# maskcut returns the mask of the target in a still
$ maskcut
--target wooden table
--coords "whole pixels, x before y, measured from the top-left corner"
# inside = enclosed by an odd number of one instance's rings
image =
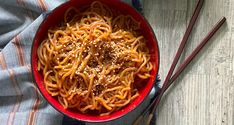
[[[204,4],[185,50],[179,63],[186,58],[216,22],[223,16],[227,17],[227,22],[213,38],[210,42],[184,72],[169,90],[163,98],[158,108],[157,125],[234,125],[234,53],[234,0],[205,0]],[[187,26],[190,18],[198,0],[144,0],[143,3],[145,16],[148,20],[153,28],[157,37],[160,50],[160,75],[162,80],[164,80],[174,57],[177,49]]]

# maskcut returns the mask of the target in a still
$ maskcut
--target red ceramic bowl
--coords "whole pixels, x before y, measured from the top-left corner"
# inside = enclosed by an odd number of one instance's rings
[[[56,109],[60,112],[72,118],[83,121],[92,122],[101,122],[110,121],[121,117],[125,115],[133,110],[144,101],[144,100],[148,95],[152,88],[158,72],[159,66],[159,51],[157,42],[156,38],[152,29],[148,23],[141,14],[140,14],[133,8],[129,5],[118,0],[98,0],[105,4],[109,6],[109,7],[119,11],[126,15],[130,15],[136,20],[140,23],[141,29],[144,36],[147,40],[147,45],[150,50],[151,57],[151,61],[153,64],[153,69],[151,73],[152,76],[139,91],[139,96],[129,104],[121,109],[109,115],[105,116],[100,116],[89,114],[83,114],[76,111],[71,110],[67,109],[64,109],[62,105],[60,105],[56,98],[52,97],[46,90],[44,85],[42,73],[37,71],[38,60],[37,53],[37,49],[40,44],[47,35],[47,30],[52,26],[62,20],[64,13],[69,7],[73,7],[80,8],[87,5],[91,4],[94,0],[72,0],[65,3],[54,9],[45,19],[40,26],[35,36],[32,47],[31,55],[31,59],[32,71],[34,79],[40,91],[46,100]]]

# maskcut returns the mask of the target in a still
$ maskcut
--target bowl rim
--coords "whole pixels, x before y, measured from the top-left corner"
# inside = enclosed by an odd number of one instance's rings
[[[74,1],[76,0],[71,0],[63,3],[56,7],[52,10],[47,13],[46,14],[43,20],[39,25],[35,33],[31,47],[30,60],[31,65],[31,69],[33,81],[36,85],[38,89],[43,97],[47,102],[51,106],[59,112],[64,115],[69,117],[70,118],[77,120],[81,122],[98,123],[102,123],[109,122],[120,119],[125,116],[134,111],[138,109],[139,107],[146,99],[147,98],[154,87],[156,83],[158,74],[159,74],[160,62],[160,52],[157,37],[156,39],[156,35],[153,29],[147,19],[138,11],[132,6],[120,0],[113,0],[111,1],[119,2],[119,4],[123,4],[123,5],[128,7],[128,8],[133,10],[139,16],[149,29],[149,30],[152,34],[151,36],[155,43],[155,48],[157,49],[155,54],[158,56],[157,61],[155,62],[157,65],[155,69],[156,70],[155,73],[154,79],[151,87],[147,93],[142,99],[139,103],[132,108],[127,111],[129,112],[123,113],[113,118],[114,117],[111,117],[103,120],[93,120],[80,118],[72,116],[62,111],[57,107],[50,101],[49,102],[48,98],[41,89],[40,85],[39,84],[35,78],[34,70],[33,65],[34,67],[33,61],[34,59],[32,58],[33,52],[36,50],[33,50],[35,44],[37,40],[36,39],[38,35],[40,30],[44,28],[43,27],[49,16],[54,13],[54,11],[58,10],[70,2]],[[102,2],[104,0],[94,0]],[[128,105],[131,104],[130,102]],[[36,72],[38,72],[37,70]]]

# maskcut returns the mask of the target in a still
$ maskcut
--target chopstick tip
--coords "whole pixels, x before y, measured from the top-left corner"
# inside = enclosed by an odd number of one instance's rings
[[[222,20],[226,21],[227,20],[225,16],[224,17],[223,15]]]

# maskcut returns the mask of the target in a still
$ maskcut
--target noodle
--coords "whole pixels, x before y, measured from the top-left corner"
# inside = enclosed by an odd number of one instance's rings
[[[153,67],[150,61],[150,57],[145,38],[139,33],[139,23],[134,20],[131,16],[114,13],[107,6],[95,1],[87,8],[82,11],[80,11],[75,8],[71,8],[66,11],[64,15],[64,22],[57,26],[51,27],[48,31],[48,36],[40,45],[37,51],[38,59],[38,70],[42,72],[44,77],[44,81],[46,89],[50,95],[56,97],[61,105],[65,108],[75,109],[83,113],[87,113],[91,111],[96,111],[100,115],[107,115],[127,105],[139,95],[136,84],[144,84],[142,83],[136,83],[136,79],[140,79],[139,81],[150,78],[150,72]]]

